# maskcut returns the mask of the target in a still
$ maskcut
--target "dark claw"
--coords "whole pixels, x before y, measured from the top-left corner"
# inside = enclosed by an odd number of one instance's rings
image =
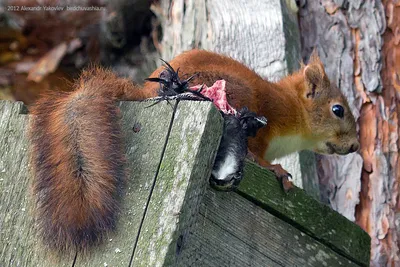
[[[165,81],[165,80],[158,78],[147,78],[144,80],[152,82],[158,82]]]
[[[160,58],[163,63],[167,66],[167,70],[171,71],[170,72],[175,74],[176,73],[172,66],[167,62],[164,60]]]
[[[292,189],[294,188],[293,182],[289,180],[289,177],[292,178],[292,176],[289,172],[287,175],[283,177],[279,177],[278,179],[280,183],[282,190],[286,193],[287,193]]]
[[[158,82],[162,79],[158,78],[153,78],[149,77],[151,78],[145,78],[146,81],[154,82]]]
[[[156,82],[160,83],[160,87],[159,94],[162,98],[161,100],[166,100],[168,96],[177,96],[176,100],[177,99],[190,99],[190,97],[185,96],[179,97],[180,94],[185,93],[189,93],[197,97],[207,101],[211,101],[209,98],[200,93],[203,88],[203,85],[200,90],[194,91],[189,89],[188,86],[190,81],[196,77],[197,73],[191,76],[185,80],[180,80],[179,76],[179,72],[180,68],[175,71],[171,65],[167,62],[161,58],[161,60],[164,64],[165,70],[161,72],[158,78],[148,78],[145,80],[152,82]],[[156,105],[159,101],[155,103]]]
[[[196,73],[194,74],[187,79],[186,80],[187,84],[188,83],[198,75],[198,73]],[[202,88],[204,85],[203,83]]]
[[[152,82],[157,82],[161,83],[165,85],[168,85],[169,83],[169,82],[163,79],[159,78],[146,78],[145,80]]]
[[[204,88],[205,85],[204,82],[198,90],[196,90],[196,92],[201,93],[201,92]],[[192,78],[192,77],[191,76],[191,78]]]

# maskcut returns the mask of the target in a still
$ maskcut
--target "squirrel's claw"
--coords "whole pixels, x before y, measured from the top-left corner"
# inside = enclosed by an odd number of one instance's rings
[[[170,70],[171,72],[175,73],[175,71],[171,65],[166,61],[161,58],[159,59],[166,65],[166,69]]]
[[[281,187],[285,193],[289,192],[293,187],[294,189],[294,185],[291,180],[292,176],[291,174],[284,169],[283,168],[280,164],[272,164],[269,166],[264,167],[266,168],[274,173],[281,186]]]
[[[144,80],[152,82],[160,82],[165,84],[168,82],[163,79],[157,78],[147,78]]]
[[[198,73],[196,73],[194,74],[187,79],[186,78],[186,83],[188,83],[198,75]],[[202,87],[203,89],[204,83],[200,89],[201,92]]]
[[[271,171],[275,174],[276,178],[280,184],[282,189],[285,193],[288,193],[293,187],[294,189],[294,185],[291,180],[292,176],[289,172],[288,172],[279,164],[272,164],[265,160],[257,156],[250,151],[248,151],[247,158],[254,162],[258,163],[261,166]]]
[[[287,193],[292,189],[294,188],[294,185],[292,181],[290,181],[288,177],[290,176],[291,179],[291,175],[289,173],[289,176],[285,176],[280,178],[281,177],[277,177],[277,178],[280,183],[281,187],[285,193]]]

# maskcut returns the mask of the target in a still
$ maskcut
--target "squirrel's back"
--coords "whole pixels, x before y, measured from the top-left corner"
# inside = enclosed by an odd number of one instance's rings
[[[37,221],[46,243],[59,250],[71,248],[84,249],[100,240],[103,235],[114,228],[119,205],[119,198],[125,177],[124,159],[124,144],[119,123],[120,114],[115,102],[119,98],[123,98],[124,91],[135,91],[134,85],[127,80],[119,78],[110,72],[100,69],[95,69],[83,73],[75,85],[75,91],[67,93],[48,94],[29,110],[34,115],[30,122],[31,156],[31,161],[33,168],[33,190],[37,199]]]
[[[268,120],[268,124],[258,132],[257,136],[249,140],[249,147],[253,154],[270,161],[296,151],[307,149],[324,154],[346,154],[354,152],[360,147],[357,138],[356,124],[346,99],[336,85],[330,81],[325,72],[324,67],[316,52],[310,57],[308,65],[302,65],[301,69],[294,73],[283,78],[278,82],[270,82],[264,79],[255,72],[243,64],[227,56],[204,50],[192,50],[180,54],[169,62],[173,68],[178,69],[187,76],[195,75],[191,84],[202,84],[211,85],[217,80],[224,79],[226,83],[226,91],[228,102],[237,109],[245,107],[261,116],[265,116]],[[157,84],[145,83],[144,89],[156,88]],[[159,67],[150,77],[157,77],[163,69]]]

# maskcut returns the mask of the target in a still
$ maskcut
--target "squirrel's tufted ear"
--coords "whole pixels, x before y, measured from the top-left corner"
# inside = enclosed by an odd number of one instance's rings
[[[305,79],[305,85],[306,89],[305,92],[305,96],[308,98],[314,98],[316,94],[317,93],[322,89],[324,82],[327,79],[326,76],[323,65],[318,56],[318,55],[315,48],[309,60],[309,64],[303,68],[304,75]]]
[[[308,65],[311,65],[318,64],[323,66],[322,61],[321,61],[319,56],[318,54],[318,50],[315,48],[314,48],[310,56],[308,63]]]

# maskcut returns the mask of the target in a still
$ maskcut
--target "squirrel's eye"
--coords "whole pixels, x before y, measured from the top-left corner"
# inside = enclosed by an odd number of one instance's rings
[[[344,108],[340,105],[336,105],[332,106],[332,111],[337,117],[342,118],[344,117]]]

